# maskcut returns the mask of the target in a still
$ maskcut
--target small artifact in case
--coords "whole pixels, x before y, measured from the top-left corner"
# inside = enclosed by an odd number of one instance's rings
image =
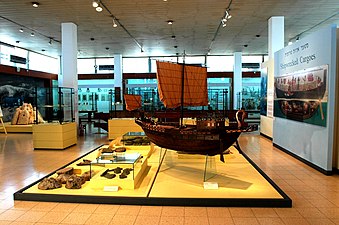
[[[62,184],[54,178],[44,178],[40,183],[39,182],[38,189],[43,190],[49,190],[59,188],[63,187],[62,186]]]
[[[66,186],[64,186],[68,189],[80,189],[82,185],[84,182],[83,178],[76,175],[71,175],[66,182]]]

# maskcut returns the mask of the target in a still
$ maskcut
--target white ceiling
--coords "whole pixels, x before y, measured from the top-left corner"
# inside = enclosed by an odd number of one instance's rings
[[[120,26],[112,28],[112,19],[106,8],[99,14],[92,6],[92,0],[40,0],[38,9],[33,7],[30,1],[20,0],[0,0],[0,41],[55,57],[61,55],[61,22],[72,22],[77,24],[79,57],[105,57],[120,53],[124,56],[152,56],[180,54],[184,52],[195,55],[205,55],[211,46],[211,55],[230,54],[239,50],[245,54],[267,54],[268,32],[268,19],[273,16],[285,16],[285,45],[291,39],[295,40],[297,36],[302,37],[313,31],[329,24],[339,24],[339,0],[244,0],[227,1],[217,0],[101,0],[107,9],[116,17],[126,30]],[[227,26],[218,28],[226,9],[229,5],[232,18],[227,22]],[[166,24],[167,20],[174,20],[173,26]],[[56,41],[49,45],[49,37]],[[139,44],[143,47],[144,53],[142,54]],[[36,33],[34,37],[29,36],[32,32]],[[23,28],[24,32],[19,32],[19,28]],[[89,40],[94,37],[94,41]]]

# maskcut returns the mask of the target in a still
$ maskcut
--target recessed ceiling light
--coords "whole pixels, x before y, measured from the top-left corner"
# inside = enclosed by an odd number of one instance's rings
[[[256,35],[256,37],[260,37],[260,35]]]
[[[22,28],[19,29],[20,32],[24,32]]]
[[[47,50],[43,49],[40,51],[44,51],[43,52]]]
[[[32,32],[31,35],[32,37],[36,35]]]
[[[20,41],[16,41],[16,43],[20,43]]]
[[[172,35],[171,38],[174,39],[177,37],[174,35]]]
[[[109,50],[109,47],[106,47],[106,50]]]
[[[172,25],[174,21],[173,20],[169,20],[166,22],[170,25]]]
[[[32,2],[32,6],[36,8],[38,8],[40,4],[39,2]]]
[[[96,40],[94,38],[90,38],[91,42],[92,41]]]
[[[246,45],[245,43],[244,47],[248,47],[247,43]]]

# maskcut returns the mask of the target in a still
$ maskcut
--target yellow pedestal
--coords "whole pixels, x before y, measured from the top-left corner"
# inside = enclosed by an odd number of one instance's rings
[[[50,123],[33,125],[33,145],[34,149],[64,149],[77,143],[77,137],[76,122],[61,124],[55,123]]]
[[[136,124],[134,119],[126,118],[120,118],[118,119],[112,119],[108,120],[108,136],[109,140],[112,140],[123,135],[128,132],[141,132],[143,131],[141,127],[140,126]]]

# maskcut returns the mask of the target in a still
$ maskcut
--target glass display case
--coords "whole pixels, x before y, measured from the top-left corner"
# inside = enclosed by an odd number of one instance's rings
[[[74,122],[74,88],[57,87],[54,88],[36,88],[36,98],[35,103],[37,109],[45,121],[50,122],[57,121],[61,124],[65,122]],[[38,115],[37,113],[36,123],[38,123]]]
[[[150,139],[146,136],[144,132],[128,132],[122,136],[122,138],[121,142],[126,146],[139,145],[137,146],[144,145],[150,145]]]
[[[136,178],[135,177],[135,171],[138,172],[137,170],[137,166],[139,162],[142,157],[140,153],[132,153],[118,152],[115,152],[111,153],[103,153],[93,161],[91,163],[91,167],[92,165],[108,167],[110,169],[104,170],[104,172],[100,175],[109,179],[111,179],[110,177],[105,176],[111,172],[112,172],[111,175],[116,174],[114,175],[119,175],[119,178],[122,179],[127,178],[131,173],[132,175],[132,179]]]

